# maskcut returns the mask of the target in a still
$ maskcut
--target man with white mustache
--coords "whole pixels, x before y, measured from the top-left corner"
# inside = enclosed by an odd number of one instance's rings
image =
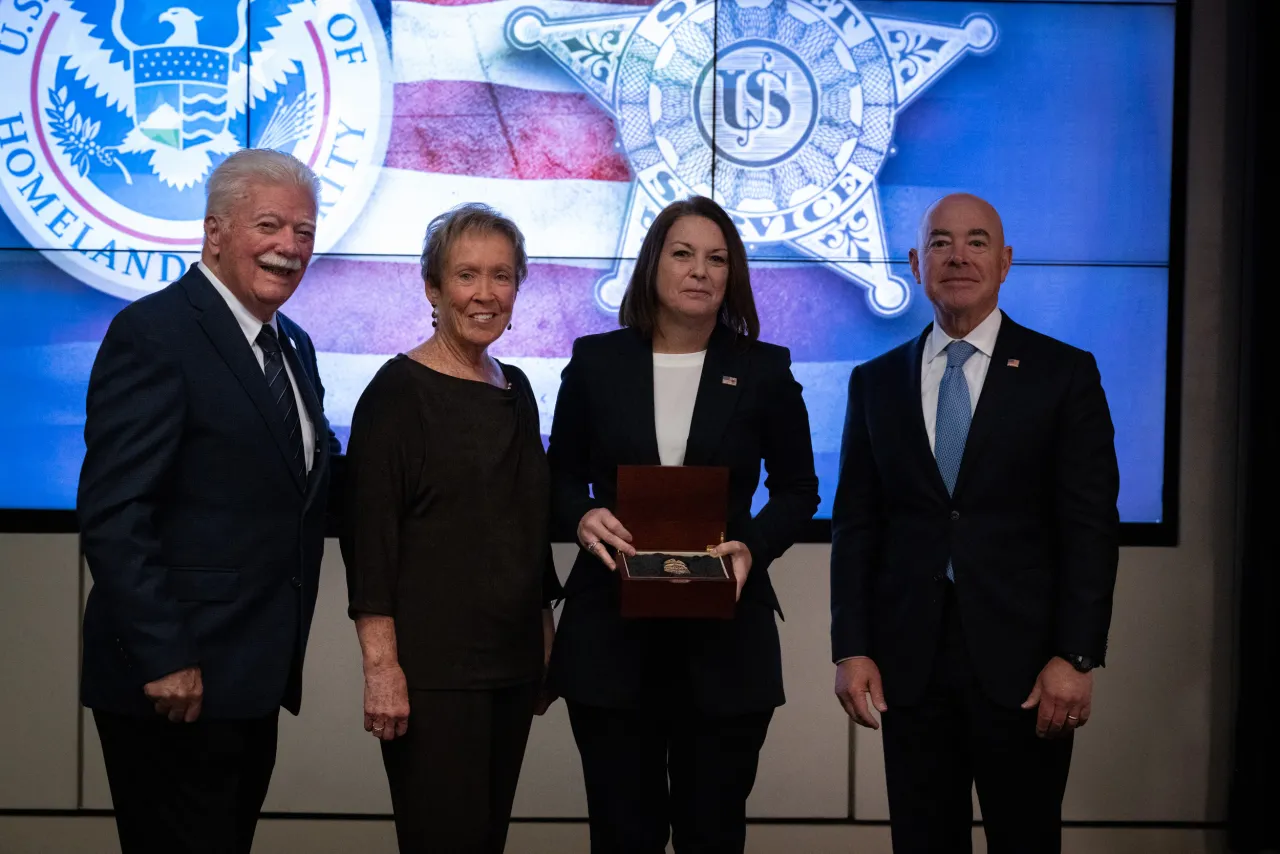
[[[209,177],[202,258],[177,282],[124,308],[112,322],[94,363],[87,396],[86,447],[77,503],[84,552],[94,583],[84,611],[82,702],[92,710],[102,745],[123,853],[162,851],[248,853],[274,765],[279,707],[299,713],[304,650],[316,601],[332,455],[340,450],[325,418],[314,347],[305,331],[278,311],[298,287],[313,253],[319,187],[313,171],[287,153],[244,149],[227,158]]]

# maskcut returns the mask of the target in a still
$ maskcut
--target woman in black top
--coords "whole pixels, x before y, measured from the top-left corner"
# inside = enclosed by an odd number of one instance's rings
[[[566,700],[584,771],[593,853],[661,854],[671,836],[677,853],[726,854],[744,850],[746,804],[773,709],[783,703],[780,646],[773,614],[781,612],[768,573],[770,563],[792,544],[819,504],[807,412],[785,348],[761,342],[742,240],[724,210],[707,197],[673,203],[656,217],[645,238],[618,317],[624,329],[577,340],[558,396],[548,455],[552,476],[554,520],[565,538],[576,536],[581,548],[568,581],[549,677],[549,685]],[[627,519],[614,517],[619,464],[724,466],[731,472],[725,538],[715,553],[730,556],[740,595],[732,620],[624,620],[620,615],[616,551],[634,555]],[[753,517],[751,508],[764,462],[769,500]]]
[[[514,224],[483,205],[463,205],[433,220],[427,232],[421,266],[436,330],[430,339],[384,365],[362,395],[354,413],[348,452],[347,527],[341,543],[347,570],[350,608],[362,647],[365,674],[364,725],[381,743],[401,851],[502,852],[532,716],[546,708],[540,688],[554,632],[550,603],[560,595],[548,539],[548,475],[533,392],[523,372],[490,358],[486,350],[508,327],[517,291],[528,270],[523,238]]]

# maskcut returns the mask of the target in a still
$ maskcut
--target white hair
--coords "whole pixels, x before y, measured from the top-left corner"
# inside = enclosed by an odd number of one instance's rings
[[[214,170],[206,185],[206,201],[205,216],[227,216],[234,204],[248,195],[250,186],[254,184],[291,185],[307,189],[318,209],[320,190],[319,179],[308,166],[290,154],[270,149],[242,149],[229,156]]]

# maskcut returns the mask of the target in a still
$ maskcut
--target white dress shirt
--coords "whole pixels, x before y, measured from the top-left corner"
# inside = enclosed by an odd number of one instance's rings
[[[265,355],[256,340],[265,324],[252,314],[239,300],[211,271],[201,260],[197,266],[226,302],[247,340],[260,368],[265,371]],[[300,417],[301,437],[307,472],[311,472],[313,466],[315,451],[315,431],[302,397],[297,380],[286,356],[283,363],[294,394],[296,408]],[[274,313],[268,323],[279,337],[279,330]]]
[[[655,427],[661,465],[678,467],[683,464],[706,351],[686,354],[653,354]]]
[[[954,340],[935,322],[925,345],[922,361],[921,391],[923,414],[931,451],[935,446],[936,422],[940,384],[946,369],[947,361],[945,349]],[[973,345],[977,350],[964,364],[963,371],[968,387],[972,414],[976,407],[990,364],[1002,319],[1002,312],[997,307],[981,323],[962,339]]]

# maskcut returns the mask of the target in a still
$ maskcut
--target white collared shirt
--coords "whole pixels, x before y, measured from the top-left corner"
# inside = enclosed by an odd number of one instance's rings
[[[946,369],[947,360],[945,349],[954,340],[935,322],[927,340],[922,358],[921,392],[923,413],[930,449],[934,450],[935,442],[937,409],[940,384]],[[973,345],[977,350],[964,364],[963,371],[968,387],[972,414],[976,409],[994,349],[1002,319],[1002,312],[997,307],[976,327],[962,339]]]
[[[268,324],[264,324],[245,307],[239,300],[212,272],[201,260],[196,265],[226,302],[247,340],[260,368],[265,371],[265,355],[256,341],[264,325],[269,325],[279,335],[278,325],[274,312]],[[297,380],[289,364],[289,359],[284,357],[284,366],[293,390],[296,408],[299,414],[303,449],[307,471],[310,472],[313,466],[315,451],[315,431],[307,409],[303,401]]]

